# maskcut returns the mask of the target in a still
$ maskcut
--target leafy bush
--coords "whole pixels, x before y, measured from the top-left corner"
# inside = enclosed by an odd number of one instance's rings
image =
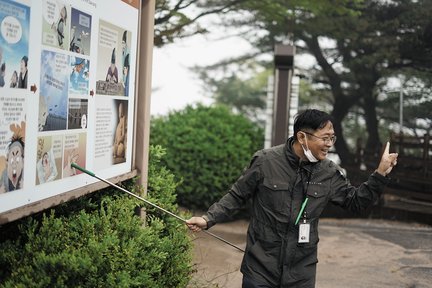
[[[191,273],[191,244],[188,238],[186,225],[151,209],[147,209],[147,220],[144,228],[142,219],[134,212],[140,201],[114,189],[108,188],[59,206],[47,212],[1,226],[0,259],[0,287],[186,287]],[[173,176],[167,169],[159,167],[163,150],[159,147],[153,147],[151,151],[149,170],[149,188],[155,201],[160,205],[175,212],[177,207],[173,202],[176,184]],[[138,193],[137,188],[132,181],[127,181],[125,188]]]
[[[167,156],[161,160],[182,182],[177,189],[178,195],[178,203],[186,207],[204,209],[221,197],[235,180],[240,176],[241,172],[249,162],[252,154],[262,146],[264,141],[262,129],[243,116],[233,114],[224,106],[207,107],[200,105],[196,107],[188,106],[183,110],[171,113],[167,116],[152,119],[151,124],[150,144],[159,145],[167,149]]]

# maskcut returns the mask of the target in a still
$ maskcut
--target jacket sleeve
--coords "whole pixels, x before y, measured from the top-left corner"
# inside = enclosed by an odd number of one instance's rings
[[[383,176],[376,172],[372,173],[369,177],[367,181],[362,183],[358,187],[352,186],[342,173],[338,169],[332,179],[332,184],[331,186],[332,192],[330,201],[335,204],[354,213],[359,213],[369,207],[378,199],[388,182],[388,178]]]
[[[219,201],[210,206],[204,218],[207,222],[207,229],[216,224],[230,219],[235,213],[244,206],[248,199],[250,199],[257,187],[260,177],[260,166],[259,151],[254,156],[251,162],[237,181],[233,184],[228,193],[223,196]]]

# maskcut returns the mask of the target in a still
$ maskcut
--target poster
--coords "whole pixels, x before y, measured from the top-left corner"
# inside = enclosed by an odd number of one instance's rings
[[[70,166],[75,163],[104,177],[114,177],[131,171],[135,96],[134,83],[138,28],[138,9],[128,1],[108,0],[0,0],[0,214],[98,181]]]

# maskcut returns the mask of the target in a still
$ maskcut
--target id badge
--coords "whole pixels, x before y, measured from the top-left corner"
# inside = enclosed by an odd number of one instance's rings
[[[310,229],[310,223],[303,223],[299,225],[299,234],[298,243],[309,243]]]

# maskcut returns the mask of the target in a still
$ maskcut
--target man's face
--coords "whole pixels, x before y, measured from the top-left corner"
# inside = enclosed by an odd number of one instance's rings
[[[314,156],[319,160],[324,160],[327,156],[329,151],[334,144],[334,142],[330,140],[335,134],[332,123],[330,121],[321,129],[315,130],[313,133],[311,132],[306,133],[306,139],[303,139],[302,143],[304,146],[309,148]],[[307,147],[306,145],[307,142]]]
[[[82,62],[81,64],[75,65],[75,71],[79,73],[80,73],[82,69],[84,66],[84,65]]]
[[[63,7],[60,12],[60,15],[62,19],[64,19],[66,15],[66,9],[67,8]]]
[[[24,60],[21,60],[20,65],[20,72],[24,73],[26,70],[26,68]]]
[[[18,182],[23,170],[23,155],[22,146],[20,145],[15,145],[13,146],[12,146],[8,153],[8,164],[7,171],[8,177],[15,187],[17,186]]]
[[[43,167],[44,166],[48,165],[48,154],[46,153],[44,153],[42,163]]]

